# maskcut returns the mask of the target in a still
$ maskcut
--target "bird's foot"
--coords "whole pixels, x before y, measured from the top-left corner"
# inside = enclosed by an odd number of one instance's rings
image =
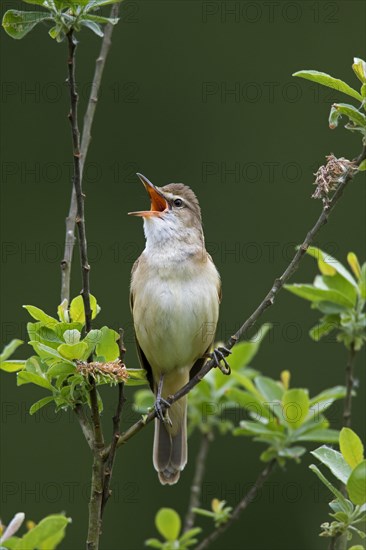
[[[161,397],[157,397],[157,398],[154,404],[154,408],[156,412],[157,418],[164,423],[166,423],[172,426],[172,422],[169,416],[168,411],[169,406],[170,408],[170,402],[165,399]]]
[[[210,353],[208,355],[215,363],[215,367],[218,367],[224,375],[229,375],[231,374],[231,370],[230,366],[226,360],[226,357],[232,353],[230,350],[223,346],[219,346],[221,347],[216,348]],[[221,360],[225,364],[221,365]]]

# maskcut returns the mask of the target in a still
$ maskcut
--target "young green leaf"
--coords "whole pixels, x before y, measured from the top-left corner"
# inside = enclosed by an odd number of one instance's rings
[[[348,480],[347,485],[347,490],[350,498],[353,503],[357,505],[364,505],[366,502],[366,460],[362,460],[353,470]]]
[[[343,427],[340,433],[339,440],[340,449],[342,454],[344,458],[351,468],[355,468],[364,458],[364,450],[363,445],[360,439],[354,431],[349,428]]]
[[[320,261],[326,264],[333,269],[335,269],[339,275],[340,275],[352,285],[357,289],[357,284],[351,274],[343,265],[343,264],[329,254],[320,249],[316,247],[311,246],[307,249],[306,253],[314,258],[318,261],[318,267]]]
[[[97,35],[97,36],[102,37],[104,36],[103,30],[101,28],[99,24],[91,20],[89,19],[91,18],[84,17],[84,18],[80,20],[79,24],[82,26],[86,27]]]
[[[15,351],[18,347],[24,343],[22,340],[17,339],[13,339],[11,342],[4,347],[0,355],[0,363],[8,359]]]
[[[271,402],[281,401],[284,391],[282,386],[271,378],[262,376],[255,377],[255,384],[258,390],[263,397],[264,401]]]
[[[17,385],[20,386],[24,384],[32,383],[39,386],[49,390],[53,391],[53,387],[46,378],[34,373],[24,371],[20,371],[17,375]]]
[[[318,459],[331,470],[331,471],[342,483],[346,484],[352,470],[343,457],[342,454],[327,446],[323,446],[311,452]]]
[[[26,361],[24,360],[13,360],[11,361],[1,361],[0,364],[0,369],[6,372],[10,373],[17,372],[24,369],[25,367]]]
[[[156,527],[160,534],[168,541],[174,541],[178,539],[181,528],[181,521],[179,516],[176,511],[170,508],[161,508],[158,512],[156,516],[155,521]]]
[[[338,122],[338,118],[344,115],[348,117],[355,125],[360,127],[366,130],[366,116],[350,104],[343,104],[333,104],[331,110],[330,118],[331,122],[330,127],[332,128],[336,127]]]
[[[302,425],[309,413],[309,402],[308,391],[303,389],[289,389],[284,393],[282,398],[283,418],[290,428],[295,429]]]
[[[23,308],[26,309],[31,316],[38,321],[39,321],[47,327],[52,329],[53,328],[58,324],[58,321],[54,318],[45,313],[44,311],[39,308],[35,306],[28,305],[24,305]]]
[[[87,358],[85,356],[88,349],[88,345],[84,341],[74,344],[62,344],[58,346],[57,350],[61,356],[69,360],[83,360]]]
[[[359,280],[361,275],[361,268],[356,254],[352,252],[349,252],[347,256],[347,261],[356,277],[358,281]]]
[[[30,407],[29,414],[32,415],[34,414],[43,407],[54,400],[53,396],[47,396],[49,397],[45,397],[36,402]]]
[[[352,68],[358,79],[364,84],[366,83],[366,65],[365,61],[361,59],[356,57],[352,66]]]
[[[3,17],[2,25],[7,34],[13,38],[20,39],[29,33],[39,22],[52,19],[52,18],[49,12],[26,12],[15,10],[8,10]]]
[[[116,360],[119,356],[119,348],[117,343],[116,343],[119,337],[118,333],[112,329],[105,326],[100,329],[101,336],[99,340],[96,345],[96,354],[99,356],[103,356],[107,362]]]
[[[344,512],[349,513],[352,511],[351,505],[338,489],[331,484],[328,480],[317,467],[313,464],[309,465],[309,469],[313,471],[323,483],[334,495],[338,500],[341,507]]]
[[[34,527],[25,534],[19,542],[17,546],[17,550],[26,550],[38,548],[42,549],[47,548],[52,548],[48,543],[49,539],[61,531],[63,533],[70,520],[70,519],[60,514],[61,515],[52,515],[48,516],[42,520]]]
[[[77,322],[84,324],[85,322],[85,315],[83,299],[80,294],[71,301],[69,313],[71,317],[72,321]],[[100,308],[97,303],[96,298],[92,295],[90,295],[90,305],[92,313],[92,320],[96,317],[100,310]]]
[[[312,302],[332,302],[344,308],[351,308],[355,305],[351,301],[342,294],[334,290],[320,289],[308,284],[293,284],[291,285],[284,285],[284,287],[291,292],[296,295]]]
[[[343,81],[339,79],[333,77],[325,73],[314,70],[303,70],[295,73],[291,76],[303,78],[317,83],[324,86],[329,87],[343,93],[348,95],[362,102],[362,96],[355,90]]]

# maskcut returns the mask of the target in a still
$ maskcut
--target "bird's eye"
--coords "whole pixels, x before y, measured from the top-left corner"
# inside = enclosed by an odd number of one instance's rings
[[[178,208],[183,206],[183,200],[179,198],[178,198],[173,201],[175,206],[178,207]]]

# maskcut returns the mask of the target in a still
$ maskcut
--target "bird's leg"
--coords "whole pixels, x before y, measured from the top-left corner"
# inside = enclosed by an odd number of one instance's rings
[[[160,379],[158,385],[156,400],[154,406],[157,416],[159,420],[165,423],[166,421],[169,425],[173,425],[167,411],[170,406],[170,404],[167,400],[162,397],[162,391],[164,376],[165,375],[161,374]],[[162,406],[166,407],[164,411]]]
[[[226,357],[232,353],[230,350],[223,346],[219,346],[221,347],[216,348],[211,352],[207,353],[206,355],[215,362],[215,367],[218,367],[224,375],[231,375],[231,370],[230,366],[226,360]],[[221,361],[223,361],[224,365],[221,364]]]

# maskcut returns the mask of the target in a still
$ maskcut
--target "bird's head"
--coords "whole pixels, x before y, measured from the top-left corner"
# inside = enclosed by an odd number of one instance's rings
[[[201,210],[196,196],[192,190],[187,186],[181,183],[173,183],[160,187],[155,186],[144,176],[138,173],[137,175],[143,184],[150,197],[151,205],[150,210],[133,212],[129,213],[131,215],[139,216],[144,218],[144,229],[147,240],[159,241],[162,240],[166,241],[171,239],[190,242],[193,240],[203,241],[202,229]]]

